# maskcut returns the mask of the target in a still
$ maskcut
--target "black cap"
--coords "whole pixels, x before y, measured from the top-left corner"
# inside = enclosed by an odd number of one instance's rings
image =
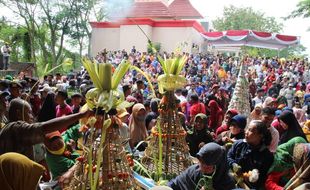
[[[264,92],[264,89],[260,88],[258,90],[257,88],[257,93],[262,92]]]
[[[14,88],[18,87],[19,88],[23,88],[23,87],[19,81],[11,81],[9,86],[10,88]]]

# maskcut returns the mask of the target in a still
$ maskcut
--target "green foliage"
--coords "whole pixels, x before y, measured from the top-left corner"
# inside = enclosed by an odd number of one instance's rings
[[[30,62],[31,60],[31,50],[30,37],[28,32],[25,32],[23,36],[23,48],[24,60]]]
[[[72,68],[77,67],[81,65],[80,61],[83,51],[87,50],[90,51],[88,43],[91,36],[91,28],[88,22],[94,17],[98,18],[98,12],[103,10],[103,5],[101,1],[97,0],[65,0],[61,1],[45,0],[0,0],[0,5],[5,7],[11,11],[14,17],[6,18],[0,18],[0,45],[2,45],[1,41],[5,41],[9,42],[12,49],[11,61],[31,61],[37,64],[37,69],[39,74],[47,64],[49,69],[61,64],[65,58],[71,58],[73,62]],[[69,68],[60,68],[56,71],[66,72]],[[16,19],[21,21],[16,24]]]
[[[297,9],[291,12],[291,14],[287,17],[285,18],[287,19],[299,17],[307,18],[310,17],[310,0],[301,0],[297,5]]]
[[[267,17],[264,13],[257,11],[256,11],[249,7],[242,8],[238,8],[234,6],[230,5],[232,6],[226,7],[224,9],[223,18],[218,18],[212,22],[215,29],[219,31],[230,30],[238,30],[247,29],[260,31],[271,32],[279,32],[283,29],[283,24],[276,21],[274,17]]]
[[[260,48],[248,47],[243,47],[242,50],[244,53],[249,55],[250,56],[256,57],[260,56],[267,57],[277,57],[275,56],[284,57],[292,58],[297,57],[305,57],[306,55],[304,53],[306,49],[307,48],[302,45],[298,45],[298,46],[291,47],[283,49],[278,52],[277,50],[272,50]]]

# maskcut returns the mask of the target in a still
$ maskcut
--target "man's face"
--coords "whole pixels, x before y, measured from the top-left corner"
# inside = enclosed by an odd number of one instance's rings
[[[21,91],[19,87],[12,87],[11,89],[10,87],[10,92],[13,97],[16,98],[21,96]]]
[[[81,104],[82,98],[80,97],[74,97],[73,99],[72,97],[71,103],[72,101],[72,105],[77,106]]]
[[[139,84],[138,85],[139,90],[140,89],[144,89],[144,85],[145,84],[141,83]]]
[[[270,127],[273,121],[275,116],[271,114],[263,114],[262,117],[262,121],[267,125],[265,126]]]
[[[57,94],[55,98],[55,102],[59,105],[63,103],[64,101],[64,99],[61,95]]]

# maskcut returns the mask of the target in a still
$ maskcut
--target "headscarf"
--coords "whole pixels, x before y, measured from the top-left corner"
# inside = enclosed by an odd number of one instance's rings
[[[296,189],[302,184],[308,184],[306,183],[310,181],[310,144],[308,143],[303,143],[295,146],[293,154],[294,166],[296,172],[295,174],[285,186],[284,189]],[[310,188],[304,187],[304,189],[308,189]]]
[[[56,117],[56,104],[54,99],[55,97],[55,93],[53,92],[49,92],[46,97],[41,109],[38,115],[38,122],[42,122],[47,121]]]
[[[211,182],[212,184],[208,183],[208,189],[225,190],[234,189],[235,184],[232,178],[228,173],[228,170],[226,152],[225,148],[224,148],[219,145],[215,143],[208,143],[202,147],[196,156],[200,158],[208,165],[215,165],[216,167],[215,171],[212,176]],[[173,189],[185,190],[192,189],[199,187],[199,183],[206,177],[202,173],[199,165],[197,164],[191,166],[174,179],[169,182],[167,185]],[[209,178],[206,180],[209,182]],[[213,187],[209,187],[210,184]]]
[[[262,108],[269,107],[271,106],[269,105],[275,101],[274,98],[270,97],[267,97],[264,102],[262,106],[264,107]]]
[[[129,121],[130,137],[131,142],[132,140],[132,145],[134,145],[139,142],[145,140],[145,139],[147,136],[147,132],[145,124],[145,121],[140,121],[137,119],[137,115],[139,111],[143,109],[145,110],[145,108],[143,104],[138,103],[134,105],[132,109],[132,113]]]
[[[257,115],[259,114],[257,114],[255,109],[259,108],[260,109],[262,110],[263,107],[261,103],[257,104],[256,104],[254,109],[250,114],[250,119],[253,120],[260,120],[261,118],[261,114]]]
[[[202,121],[206,127],[208,123],[206,122],[208,122],[208,118],[205,114],[201,113],[200,113],[196,115],[194,119],[195,122],[197,118],[203,119],[202,120]]]
[[[296,118],[301,126],[306,120],[306,114],[304,110],[300,108],[293,107],[293,112],[296,117]]]
[[[0,156],[0,185],[1,189],[10,190],[35,190],[37,186],[39,180],[44,171],[44,167],[32,161],[24,155],[16,153],[6,153]]]
[[[221,113],[223,116],[223,112],[222,110],[219,106],[217,102],[215,100],[211,100],[208,105],[208,106],[210,109],[209,123],[209,127],[216,130],[219,126],[220,122],[219,123],[218,119]]]
[[[292,159],[294,148],[296,144],[301,143],[306,143],[306,141],[304,138],[300,137],[297,137],[293,138],[287,142],[278,146],[274,157],[274,161],[269,171],[269,173],[272,172],[280,172],[288,170],[293,168],[293,165],[294,163]]]
[[[215,143],[211,142],[203,146],[200,150],[196,155],[198,159],[201,158],[207,166],[208,165],[214,165],[216,166],[216,170],[213,176],[213,187],[218,190],[217,186],[221,187],[221,184],[217,184],[220,183],[223,179],[230,179],[229,177],[225,177],[228,175],[228,170],[226,153],[226,149],[223,147]]]
[[[279,144],[282,144],[287,142],[291,139],[295,137],[299,136],[305,139],[306,139],[306,137],[302,130],[302,129],[299,124],[295,116],[292,112],[288,111],[284,111],[279,117],[278,119],[282,120],[282,121],[288,125],[288,129],[284,131],[280,138],[280,140]]]

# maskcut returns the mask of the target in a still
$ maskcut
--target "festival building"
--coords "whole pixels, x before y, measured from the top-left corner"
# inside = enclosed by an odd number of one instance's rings
[[[155,43],[159,43],[161,47],[161,51],[165,51],[170,52],[174,51],[176,47],[182,46],[183,50],[190,52],[199,51],[205,39],[200,34],[206,31],[201,23],[196,20],[204,18],[192,5],[189,0],[135,0],[131,10],[126,17],[113,22],[91,22],[92,30],[92,40],[91,38],[92,54],[94,55],[106,48],[108,50],[123,50],[130,51],[134,45],[137,50],[142,51],[147,51],[148,42],[148,38]]]

